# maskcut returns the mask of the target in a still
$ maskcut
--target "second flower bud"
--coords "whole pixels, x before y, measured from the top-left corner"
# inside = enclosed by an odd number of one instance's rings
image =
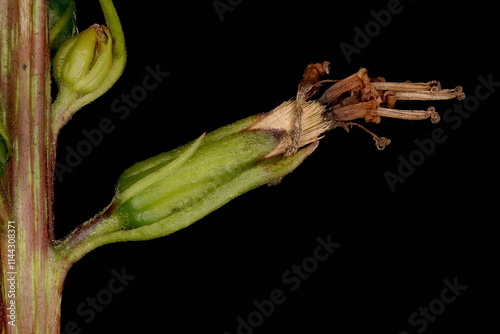
[[[69,39],[60,47],[53,60],[53,71],[54,77],[60,89],[67,89],[80,95],[84,95],[90,93],[99,87],[99,86],[106,77],[113,63],[112,46],[112,38],[110,32],[105,26],[95,24],[77,35]]]

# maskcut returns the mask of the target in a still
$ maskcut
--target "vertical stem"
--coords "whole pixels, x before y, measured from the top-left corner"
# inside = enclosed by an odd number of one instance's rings
[[[57,267],[53,260],[52,244],[53,236],[53,179],[54,147],[50,139],[50,60],[48,40],[47,0],[0,0],[0,17],[1,21],[0,40],[0,89],[7,121],[7,131],[12,147],[9,161],[2,179],[2,189],[5,203],[0,202],[13,224],[8,224],[2,214],[0,224],[0,254],[2,295],[0,333],[59,333],[60,303],[63,277],[65,273]],[[9,233],[15,233],[15,252],[9,246],[8,237]],[[8,266],[8,255],[13,255],[9,259],[15,259],[14,270]],[[11,304],[15,304],[15,311],[7,310]],[[10,231],[13,225],[15,232]]]

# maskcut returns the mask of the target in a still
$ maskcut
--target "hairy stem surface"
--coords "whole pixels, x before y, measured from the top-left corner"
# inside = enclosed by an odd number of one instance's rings
[[[53,176],[54,148],[50,138],[50,62],[47,29],[47,3],[43,0],[0,0],[0,18],[2,27],[0,33],[0,88],[2,99],[3,119],[7,120],[6,129],[11,145],[10,157],[1,181],[2,191],[0,231],[1,281],[2,292],[0,333],[58,333],[59,329],[62,282],[65,274],[53,261],[52,241],[53,237]]]

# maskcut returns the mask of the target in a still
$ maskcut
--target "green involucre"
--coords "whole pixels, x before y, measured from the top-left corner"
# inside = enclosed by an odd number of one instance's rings
[[[261,116],[256,115],[216,130],[184,146],[138,163],[124,172],[118,181],[116,195],[112,203],[99,214],[98,225],[94,219],[86,223],[89,234],[85,241],[72,246],[67,246],[76,243],[71,239],[58,245],[58,255],[73,263],[90,251],[102,245],[118,242],[148,240],[163,237],[187,227],[241,195],[251,190],[266,184],[274,184],[299,166],[317,147],[317,142],[310,145],[287,157],[279,156],[263,159],[267,152],[273,149],[280,139],[270,130],[244,131]],[[158,176],[167,176],[154,182]]]
[[[169,164],[175,164],[188,151],[188,158],[173,170],[169,170],[166,176],[143,189],[139,186],[137,194],[127,194],[124,201],[117,210],[117,214],[126,217],[126,224],[128,228],[135,228],[155,223],[175,213],[186,209],[194,205],[209,194],[216,191],[221,186],[228,183],[240,175],[245,171],[253,167],[268,153],[276,146],[279,140],[271,131],[244,131],[225,136],[219,139],[208,138],[198,146],[194,152],[189,152],[192,146],[184,147],[180,150],[160,155],[157,159],[163,159],[162,163],[136,174],[141,174],[142,178],[135,182],[138,183],[152,175],[158,175],[163,168],[169,168]],[[120,190],[122,194],[127,192],[124,183],[119,181],[117,186],[118,190],[117,201],[121,201]],[[127,187],[133,188],[134,184],[129,183]]]
[[[233,179],[218,188],[204,197],[196,204],[170,216],[150,226],[133,230],[129,238],[132,237],[136,240],[145,240],[170,234],[188,226],[204,217],[208,214],[228,203],[228,202],[241,195],[260,186],[272,183],[280,179],[291,172],[301,164],[307,156],[313,152],[317,145],[313,144],[286,158],[272,158],[273,162],[259,162],[255,166],[244,171]]]

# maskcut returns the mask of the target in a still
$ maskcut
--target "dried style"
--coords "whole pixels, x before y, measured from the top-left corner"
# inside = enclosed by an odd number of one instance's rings
[[[280,143],[267,157],[283,154],[287,156],[295,153],[298,149],[319,139],[324,132],[339,127],[344,128],[347,132],[353,125],[361,128],[372,136],[379,150],[383,149],[390,144],[390,139],[379,137],[363,126],[351,121],[363,118],[366,122],[380,123],[382,117],[396,118],[406,120],[421,120],[429,118],[434,123],[439,122],[440,118],[434,107],[430,107],[426,110],[403,110],[394,108],[397,100],[412,100],[417,101],[459,99],[464,99],[465,95],[460,85],[453,89],[442,89],[439,81],[431,81],[427,83],[395,82],[387,82],[381,76],[371,80],[366,69],[362,68],[356,73],[342,80],[319,80],[322,75],[329,74],[330,62],[307,65],[302,81],[301,80],[295,100],[287,101],[263,116],[261,120],[252,126],[249,130],[264,129],[273,129],[282,135],[282,139]],[[312,98],[320,92],[322,84],[332,83],[317,100]]]

